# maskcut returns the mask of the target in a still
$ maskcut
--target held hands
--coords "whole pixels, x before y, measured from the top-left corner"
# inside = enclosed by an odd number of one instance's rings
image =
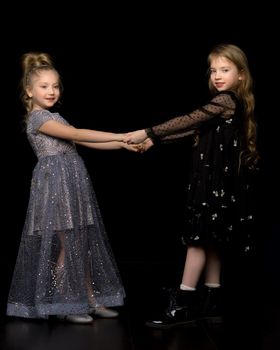
[[[124,142],[121,143],[122,147],[123,148],[129,151],[136,152],[142,152],[142,150],[138,147],[141,145],[137,144],[128,144]]]
[[[143,128],[142,130],[138,130],[133,132],[130,132],[124,135],[123,141],[128,144],[138,144],[142,143],[147,139],[147,135],[145,130]]]
[[[141,143],[136,145],[138,148],[138,152],[142,153],[146,151],[152,147],[154,145],[151,139],[149,138],[148,138],[143,142]]]
[[[152,140],[148,137],[145,130],[141,129],[142,130],[132,131],[134,132],[129,132],[123,135],[123,140],[122,138],[123,143],[123,147],[131,151],[142,153],[146,151],[151,148],[154,144]]]
[[[151,139],[149,138],[143,142],[139,144],[129,144],[122,142],[122,147],[130,151],[141,153],[143,153],[153,146],[153,143]]]

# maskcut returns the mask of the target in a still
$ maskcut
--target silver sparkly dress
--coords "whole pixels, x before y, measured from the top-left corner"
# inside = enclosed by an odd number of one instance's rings
[[[112,251],[108,241],[91,181],[83,161],[77,152],[74,143],[42,134],[38,130],[42,124],[49,120],[55,120],[65,124],[69,124],[57,113],[52,113],[46,110],[37,110],[30,113],[27,125],[27,137],[39,161],[33,171],[29,203],[17,259],[8,298],[7,315],[31,318],[48,318],[48,315],[89,313],[90,308],[100,306],[118,306],[123,305],[125,293]]]

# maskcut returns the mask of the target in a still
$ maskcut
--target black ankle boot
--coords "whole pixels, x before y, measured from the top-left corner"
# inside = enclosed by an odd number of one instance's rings
[[[200,311],[199,319],[204,320],[215,323],[219,323],[223,321],[223,304],[222,287],[214,288],[204,286],[202,294],[201,310]]]
[[[161,316],[156,319],[145,322],[148,327],[149,327],[166,329],[182,325],[195,325],[197,314],[197,295],[196,291],[171,290],[169,296],[169,305],[164,311]]]

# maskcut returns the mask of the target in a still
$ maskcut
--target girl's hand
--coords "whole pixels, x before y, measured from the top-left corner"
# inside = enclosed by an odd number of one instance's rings
[[[138,153],[142,151],[139,149],[139,145],[137,144],[138,145],[134,144],[129,144],[122,142],[122,148],[126,149],[133,152],[138,152]]]
[[[144,153],[142,152],[146,152],[149,149],[154,145],[153,141],[149,138],[147,139],[143,142],[135,146],[138,146],[139,152]]]
[[[143,142],[147,139],[147,135],[145,130],[143,130],[145,129],[139,130],[132,132],[126,133],[123,139],[123,141],[129,144],[138,144]]]

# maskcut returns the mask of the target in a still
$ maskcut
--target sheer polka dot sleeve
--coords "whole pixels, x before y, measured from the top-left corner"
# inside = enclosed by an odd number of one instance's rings
[[[231,92],[222,92],[213,97],[211,101],[205,105],[197,109],[192,112],[185,115],[173,118],[163,123],[153,127],[146,129],[147,135],[152,139],[154,143],[163,142],[168,140],[181,138],[187,136],[194,133],[198,129],[205,123],[216,118],[218,124],[218,118],[227,118],[231,117],[234,113],[236,105],[236,99],[235,95]]]

